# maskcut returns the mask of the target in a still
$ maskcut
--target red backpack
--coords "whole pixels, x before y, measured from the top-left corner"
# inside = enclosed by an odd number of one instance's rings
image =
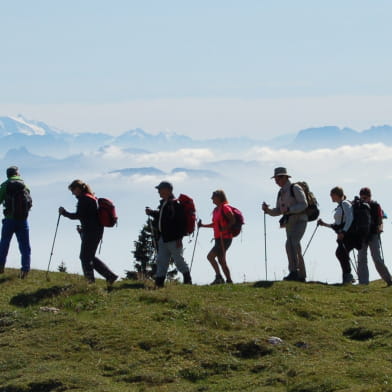
[[[87,196],[93,199],[97,202],[98,210],[98,214],[99,220],[102,226],[107,227],[112,227],[116,225],[118,220],[118,216],[117,216],[115,207],[112,201],[108,199],[104,198],[98,198],[93,195],[86,193],[86,197]]]
[[[196,212],[195,205],[193,199],[188,196],[184,194],[180,194],[177,200],[183,207],[185,214],[186,220],[186,224],[185,235],[189,235],[193,233],[195,229],[196,221]]]
[[[235,221],[233,225],[230,229],[230,233],[235,237],[239,235],[242,229],[242,225],[245,223],[243,215],[241,211],[235,207],[231,206],[229,206],[234,216],[235,220]],[[225,216],[226,220],[228,219]]]

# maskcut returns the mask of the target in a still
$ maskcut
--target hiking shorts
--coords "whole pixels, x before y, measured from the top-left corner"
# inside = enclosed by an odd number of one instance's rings
[[[224,251],[226,252],[230,246],[232,242],[232,239],[230,238],[224,238],[223,240],[220,238],[215,238],[214,241],[214,245],[211,251],[213,251],[216,255],[221,256],[223,255],[222,248],[222,243],[223,241]]]

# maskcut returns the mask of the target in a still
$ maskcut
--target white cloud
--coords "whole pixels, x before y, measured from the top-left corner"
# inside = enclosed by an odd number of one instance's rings
[[[184,166],[198,167],[206,161],[213,159],[214,155],[213,152],[207,149],[180,149],[175,151],[168,151],[153,153],[145,154],[141,154],[134,157],[136,162],[140,164],[157,166],[159,168],[165,167],[166,168],[172,168],[180,166]]]

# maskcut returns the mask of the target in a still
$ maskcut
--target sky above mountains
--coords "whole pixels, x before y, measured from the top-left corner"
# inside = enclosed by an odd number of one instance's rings
[[[157,1],[93,0],[60,2],[19,0],[2,5],[2,20],[0,31],[2,53],[1,70],[0,115],[23,113],[30,118],[43,119],[54,126],[74,132],[89,131],[119,134],[130,128],[141,128],[151,132],[170,130],[194,137],[247,135],[251,137],[283,134],[313,126],[336,125],[361,129],[392,122],[392,78],[390,74],[392,59],[389,42],[392,27],[389,21],[392,5],[389,1],[354,0],[321,2],[306,0],[257,1],[247,0],[242,2],[226,0],[187,2],[177,0]]]

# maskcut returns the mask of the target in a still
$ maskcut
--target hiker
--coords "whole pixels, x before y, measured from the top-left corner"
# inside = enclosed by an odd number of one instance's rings
[[[157,189],[161,199],[157,211],[146,206],[145,213],[154,218],[154,223],[158,230],[157,268],[155,280],[156,287],[163,287],[169,266],[170,261],[172,258],[177,268],[183,275],[183,284],[192,284],[192,281],[189,268],[183,256],[183,247],[182,240],[187,231],[186,224],[186,218],[184,208],[173,195],[173,187],[171,182],[163,181],[155,187]]]
[[[274,178],[276,183],[280,188],[277,198],[276,207],[271,209],[267,203],[263,201],[262,210],[267,214],[273,216],[283,215],[279,222],[281,228],[285,228],[286,232],[286,251],[288,259],[288,265],[289,273],[283,280],[292,281],[306,282],[306,271],[300,243],[306,229],[308,218],[305,212],[308,205],[305,194],[301,186],[290,181],[291,176],[287,173],[287,169],[283,167],[279,167],[274,169],[274,175],[270,178]]]
[[[211,264],[216,274],[215,280],[210,284],[221,284],[225,282],[220,272],[220,266],[226,278],[226,283],[233,283],[231,277],[230,271],[226,259],[226,253],[232,242],[233,236],[230,229],[235,223],[235,218],[231,208],[228,203],[224,190],[217,190],[213,192],[211,197],[212,201],[216,206],[213,211],[212,216],[212,222],[204,225],[200,219],[197,226],[202,227],[213,228],[214,234],[214,245],[208,254],[207,258]]]
[[[353,208],[351,203],[347,200],[343,190],[341,187],[334,187],[330,192],[330,196],[333,202],[338,203],[338,205],[335,210],[334,217],[334,224],[326,224],[322,219],[317,220],[318,225],[331,228],[337,233],[337,240],[338,246],[335,253],[341,265],[343,275],[342,276],[342,280],[343,284],[349,284],[353,283],[353,276],[351,273],[351,269],[349,253],[356,245],[357,240],[353,234],[349,230],[353,221]]]
[[[12,166],[6,170],[7,180],[0,185],[0,204],[4,204],[4,216],[0,244],[0,273],[4,273],[5,266],[10,244],[13,234],[15,234],[17,239],[21,256],[21,264],[20,279],[26,278],[30,270],[31,258],[31,249],[29,237],[28,213],[32,205],[31,197],[29,190],[20,176],[18,167]]]
[[[59,207],[59,214],[73,220],[80,220],[81,226],[77,226],[77,231],[79,232],[81,239],[80,259],[84,276],[89,283],[95,283],[94,270],[105,277],[108,287],[111,288],[114,282],[117,280],[118,276],[109,269],[105,263],[95,256],[99,244],[103,236],[104,228],[99,220],[98,213],[98,205],[90,186],[80,180],[75,180],[67,187],[78,200],[76,211],[73,213],[66,211],[64,207]]]
[[[358,252],[358,280],[359,284],[369,284],[369,273],[367,261],[367,252],[369,248],[376,269],[382,279],[386,282],[388,286],[392,286],[392,281],[391,276],[384,262],[381,247],[381,234],[383,231],[383,225],[382,221],[383,217],[383,212],[379,203],[373,200],[372,199],[371,190],[366,187],[360,189],[359,195],[361,200],[370,206],[371,223],[370,224],[370,232],[368,237],[364,239],[361,249]]]

